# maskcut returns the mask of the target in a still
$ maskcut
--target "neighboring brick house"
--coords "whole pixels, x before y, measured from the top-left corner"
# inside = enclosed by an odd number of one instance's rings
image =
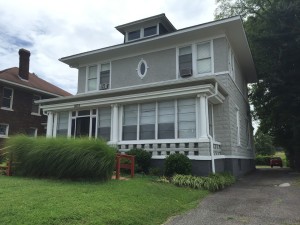
[[[106,139],[109,144],[117,146],[120,151],[125,152],[132,148],[143,148],[152,153],[152,166],[162,166],[165,158],[169,155],[177,152],[188,156],[192,161],[192,169],[194,174],[201,175],[217,172],[229,171],[235,175],[240,175],[254,169],[254,153],[252,128],[248,98],[247,83],[256,82],[256,73],[250,50],[240,17],[234,17],[194,26],[178,30],[174,27],[164,14],[154,16],[115,27],[124,35],[124,43],[113,46],[65,57],[59,60],[78,70],[78,92],[75,96],[39,101],[44,111],[48,113],[47,136],[54,136],[63,135],[71,137],[88,136],[92,138],[100,137]]]
[[[19,68],[15,67],[0,71],[0,146],[3,145],[4,140],[12,135],[23,133],[31,136],[44,135],[46,132],[46,127],[47,117],[41,111],[39,105],[33,103],[37,100],[46,99],[64,96],[70,96],[71,94],[43,80],[33,73],[29,73],[30,52],[24,49],[19,49]]]

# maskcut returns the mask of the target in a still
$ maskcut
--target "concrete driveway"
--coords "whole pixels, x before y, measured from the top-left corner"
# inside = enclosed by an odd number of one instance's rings
[[[267,168],[265,169],[258,169],[250,175],[240,178],[238,182],[229,188],[211,195],[204,199],[197,208],[182,215],[171,218],[165,225],[234,225],[242,225],[246,224],[257,225],[300,225],[300,173],[294,173],[288,169],[284,168]],[[282,185],[288,187],[279,187],[286,182],[292,186]]]

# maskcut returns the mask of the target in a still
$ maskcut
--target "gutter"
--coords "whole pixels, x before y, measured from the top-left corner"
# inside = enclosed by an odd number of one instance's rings
[[[215,161],[213,147],[213,138],[209,133],[209,125],[207,125],[207,132],[210,143],[211,163],[212,161],[212,173],[215,174]],[[218,93],[218,84],[216,81],[215,86],[215,93],[207,97],[206,102],[207,100],[206,116],[207,120],[207,124],[209,123],[208,118],[209,118],[208,111],[208,99],[213,97],[217,95]]]

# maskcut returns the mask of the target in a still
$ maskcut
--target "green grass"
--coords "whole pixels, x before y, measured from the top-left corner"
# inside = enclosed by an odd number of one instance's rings
[[[28,224],[32,225],[63,224],[85,224],[134,225],[161,224],[171,216],[185,211],[194,207],[198,204],[200,199],[208,195],[207,191],[188,189],[190,188],[178,188],[171,184],[163,184],[155,182],[150,177],[139,177],[125,181],[112,180],[107,182],[77,182],[53,180],[43,180],[17,177],[12,177],[0,176],[0,212],[1,224]]]

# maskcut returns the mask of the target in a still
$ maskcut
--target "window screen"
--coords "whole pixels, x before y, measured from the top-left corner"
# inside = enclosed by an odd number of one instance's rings
[[[111,108],[101,108],[99,109],[98,120],[98,137],[102,138],[108,141],[110,140],[111,128]]]
[[[163,102],[159,102],[158,105],[158,138],[161,139],[174,139],[175,137],[175,125],[174,127],[175,119],[175,110],[174,101],[167,101]]]
[[[146,104],[141,104],[140,107],[140,138],[141,140],[146,139],[155,139],[155,122],[156,108],[156,104],[154,103],[148,103]]]
[[[69,113],[67,112],[61,112],[58,114],[57,131],[57,136],[67,136],[68,130]]]
[[[91,66],[89,67],[88,78],[88,91],[92,91],[97,89],[97,66]]]
[[[211,58],[210,43],[205,43],[197,45],[197,66],[198,74],[206,73],[211,72]]]
[[[179,99],[178,102],[178,137],[181,138],[195,138],[196,136],[196,122],[195,103],[195,99]]]
[[[126,105],[125,107],[124,105],[123,126],[123,140],[136,140],[137,138],[137,113],[138,115],[137,105]]]

